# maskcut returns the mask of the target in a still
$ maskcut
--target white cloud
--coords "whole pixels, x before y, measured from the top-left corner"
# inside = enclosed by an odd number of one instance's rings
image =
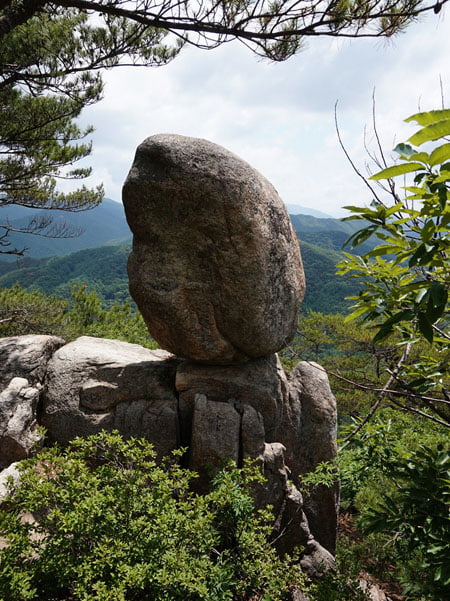
[[[363,185],[353,173],[339,147],[334,130],[334,105],[337,99],[341,133],[351,154],[361,166],[364,162],[363,129],[371,119],[372,91],[376,88],[378,127],[387,151],[394,146],[394,133],[399,141],[411,135],[411,126],[401,123],[403,119],[417,110],[419,103],[422,109],[434,108],[440,105],[439,75],[450,94],[450,76],[448,62],[450,43],[443,20],[434,16],[421,23],[415,24],[392,42],[363,40],[351,41],[316,39],[310,41],[306,50],[287,62],[274,64],[259,60],[240,44],[233,43],[209,52],[188,48],[168,66],[156,69],[126,68],[107,71],[105,99],[86,111],[82,121],[95,125],[94,151],[90,161],[94,170],[93,183],[104,181],[107,196],[119,200],[121,187],[132,162],[136,146],[146,137],[156,133],[167,132],[206,138],[225,146],[255,166],[272,182],[286,202],[305,205],[336,215],[343,204],[371,202]]]

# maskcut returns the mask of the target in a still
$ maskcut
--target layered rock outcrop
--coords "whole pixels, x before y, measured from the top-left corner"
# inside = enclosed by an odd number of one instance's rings
[[[87,436],[103,429],[108,430],[118,429],[125,437],[145,437],[153,442],[159,455],[165,455],[178,446],[177,398],[175,392],[175,376],[178,360],[167,352],[159,349],[154,351],[130,343],[84,336],[58,349],[47,363],[45,382],[45,393],[42,399],[41,424],[45,426],[50,440],[65,444],[76,436]]]
[[[294,547],[316,545],[333,553],[335,544],[337,491],[324,490],[304,500],[297,489],[301,474],[312,470],[318,462],[334,459],[335,453],[336,424],[334,400],[322,370],[301,363],[288,379],[276,355],[251,361],[242,366],[209,366],[181,360],[162,350],[151,351],[140,346],[114,340],[82,337],[63,346],[57,345],[52,356],[42,354],[37,371],[41,378],[30,388],[25,378],[15,378],[0,394],[0,446],[1,468],[28,455],[33,444],[38,441],[37,424],[44,425],[49,440],[63,445],[76,436],[85,436],[103,430],[119,430],[124,437],[144,437],[153,443],[160,457],[181,446],[188,446],[185,464],[199,473],[198,489],[206,490],[212,472],[222,466],[224,461],[233,460],[240,466],[246,457],[258,459],[267,482],[258,491],[256,496],[259,506],[273,505],[276,516],[277,545],[281,552],[292,551]],[[29,353],[27,343],[33,348],[39,339],[20,337],[0,339],[0,353],[7,348],[15,355],[18,372]],[[0,366],[0,379],[3,366],[9,370],[11,361]],[[317,380],[310,374],[308,369],[317,370]]]
[[[295,333],[299,305],[304,293],[304,277],[297,239],[284,205],[273,186],[260,174],[240,158],[223,148],[205,140],[174,135],[157,135],[146,139],[138,148],[134,162],[123,188],[123,200],[128,222],[133,233],[133,248],[128,264],[130,291],[152,335],[162,347],[181,357],[207,363],[232,364],[271,354],[283,348]]]

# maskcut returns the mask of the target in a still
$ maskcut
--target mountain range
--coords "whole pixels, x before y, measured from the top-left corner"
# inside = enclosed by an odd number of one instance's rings
[[[29,248],[25,257],[13,260],[0,260],[0,286],[7,287],[17,283],[26,288],[34,288],[65,298],[70,298],[71,285],[75,282],[87,284],[89,288],[95,288],[106,305],[129,300],[126,262],[131,243],[131,234],[126,222],[122,204],[106,198],[101,205],[89,211],[64,215],[65,219],[75,226],[83,229],[83,234],[79,238],[63,239],[50,239],[27,235],[14,235],[11,239],[12,245]],[[329,217],[321,218],[310,215],[299,214],[290,216],[300,242],[307,284],[307,290],[303,306],[326,313],[345,311],[349,304],[345,297],[357,293],[353,281],[335,275],[335,265],[342,257],[341,251],[343,243],[360,226]],[[29,218],[21,207],[10,206],[8,210],[7,220],[15,227],[26,223]],[[0,222],[4,221],[5,215],[0,208]],[[60,212],[54,211],[56,219],[61,219]]]

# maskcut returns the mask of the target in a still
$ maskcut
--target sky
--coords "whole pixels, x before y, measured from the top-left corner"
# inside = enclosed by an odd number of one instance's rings
[[[226,147],[256,168],[274,185],[284,202],[315,209],[335,217],[346,215],[343,205],[368,205],[371,200],[370,193],[353,171],[339,145],[334,123],[334,108],[336,103],[341,136],[351,157],[364,173],[367,160],[364,141],[372,148],[374,138],[371,130],[373,94],[375,96],[377,127],[383,148],[390,158],[393,147],[415,133],[414,125],[403,123],[404,119],[419,110],[441,108],[441,79],[446,106],[450,106],[450,16],[445,17],[445,7],[438,16],[433,14],[409,26],[406,31],[389,40],[354,39],[350,40],[313,38],[299,54],[283,63],[274,63],[258,58],[239,42],[233,42],[210,51],[186,47],[171,64],[157,68],[122,67],[105,72],[105,93],[102,101],[84,111],[81,122],[95,127],[92,137],[94,150],[88,162],[93,167],[93,175],[85,182],[89,185],[104,184],[106,196],[120,202],[122,185],[132,164],[136,147],[147,137],[159,133],[172,133],[204,138]]]

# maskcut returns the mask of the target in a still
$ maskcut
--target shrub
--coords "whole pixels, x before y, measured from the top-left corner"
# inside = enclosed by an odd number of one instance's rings
[[[406,564],[402,576],[405,592],[416,595],[426,595],[428,601],[439,601],[450,597],[450,450],[441,444],[434,447],[420,446],[407,461],[390,463],[391,475],[394,486],[392,492],[381,495],[381,499],[374,507],[367,509],[361,520],[361,524],[366,533],[381,532],[389,532],[391,536],[391,544]],[[408,571],[408,565],[413,568]]]
[[[195,474],[179,467],[176,455],[157,465],[151,444],[144,440],[123,440],[118,433],[102,433],[85,439],[76,439],[63,451],[57,448],[44,449],[35,459],[24,462],[19,483],[4,504],[0,513],[0,535],[6,539],[6,546],[0,551],[0,596],[3,601],[226,601],[254,598],[270,601],[284,600],[290,585],[302,585],[301,571],[292,561],[279,559],[268,541],[271,525],[269,512],[255,512],[250,491],[260,476],[256,468],[248,465],[241,469],[229,467],[220,472],[214,481],[212,491],[203,496],[190,492],[189,485]],[[32,514],[36,520],[23,520],[24,514]]]

